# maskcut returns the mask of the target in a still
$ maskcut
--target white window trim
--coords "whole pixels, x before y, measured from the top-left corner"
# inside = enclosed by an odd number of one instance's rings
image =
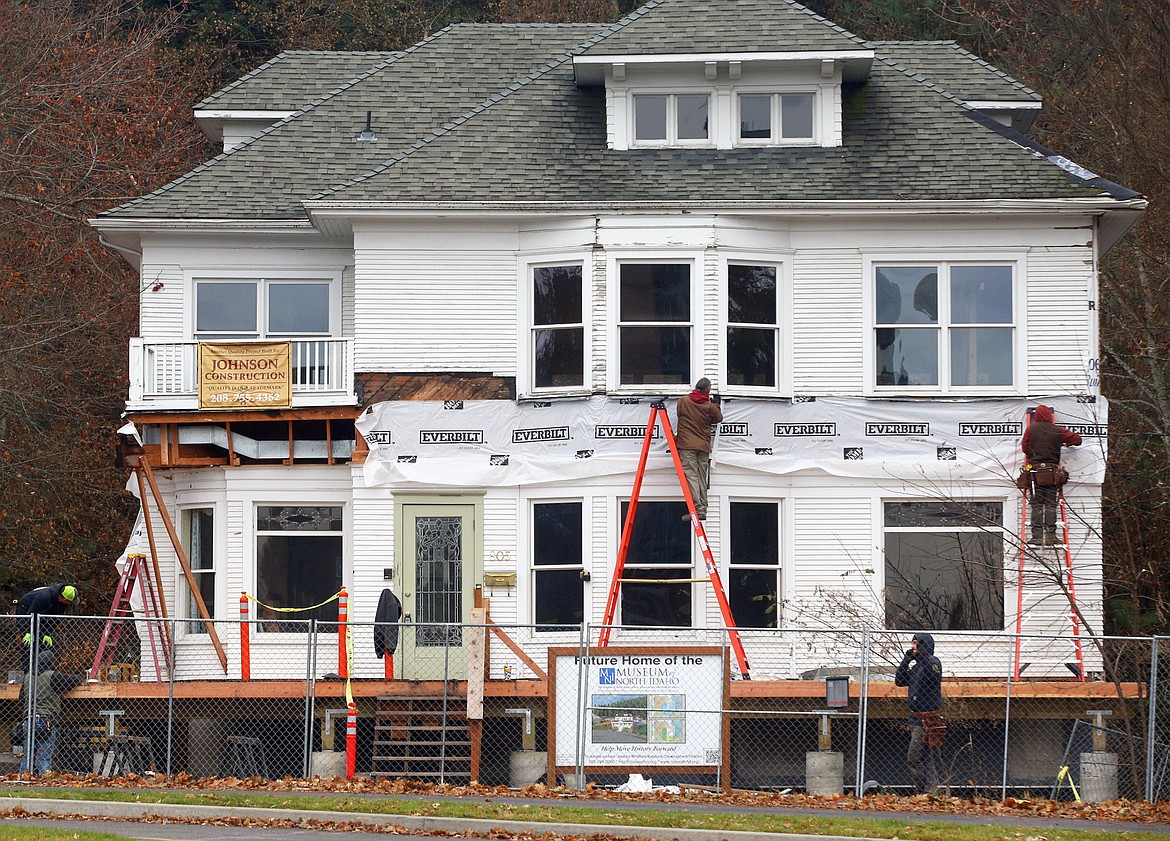
[[[869,397],[912,396],[1021,396],[1028,394],[1027,363],[1026,252],[1021,250],[957,251],[925,248],[917,251],[902,250],[886,252],[870,251],[863,256],[863,322],[865,332],[862,353],[864,395]],[[1011,265],[1013,270],[1013,321],[1011,325],[1015,336],[1013,352],[1013,384],[1005,386],[950,386],[950,349],[942,339],[949,335],[950,325],[940,329],[939,364],[939,386],[877,386],[874,370],[876,358],[874,335],[876,322],[875,301],[875,273],[878,266],[964,265]]]
[[[777,508],[778,543],[777,592],[780,601],[776,614],[776,630],[783,630],[786,626],[786,613],[795,598],[795,581],[786,559],[795,557],[795,548],[793,532],[793,507],[788,496],[759,496],[746,489],[740,489],[734,492],[723,493],[719,507],[720,522],[718,563],[726,596],[730,602],[731,548],[730,511],[732,503],[755,503],[774,504]],[[771,569],[763,565],[746,565],[736,568],[755,569]]]
[[[196,496],[184,497],[176,507],[177,522],[181,530],[183,513],[188,510],[211,509],[213,518],[213,570],[215,577],[215,608],[211,613],[212,620],[219,620],[225,617],[227,592],[227,552],[226,503],[218,496],[205,498]],[[189,586],[176,555],[174,569],[174,601],[176,609],[177,630],[176,637],[178,641],[188,640],[194,643],[202,643],[208,640],[207,632],[191,632],[187,630],[187,621],[198,621],[200,617],[186,615],[188,601],[186,597]],[[180,541],[185,536],[180,534]]]
[[[607,320],[606,388],[608,393],[642,395],[651,393],[658,394],[679,395],[688,393],[702,373],[704,334],[703,290],[705,285],[703,253],[693,250],[657,250],[653,251],[633,251],[626,253],[610,253],[607,260]],[[619,317],[620,313],[620,266],[627,264],[690,264],[691,355],[689,384],[647,384],[625,385],[620,383]],[[670,322],[677,326],[685,322]]]
[[[736,86],[730,90],[733,98],[732,111],[732,123],[730,135],[733,147],[818,146],[823,145],[821,134],[822,111],[824,94],[821,88],[810,86]],[[740,136],[741,121],[740,112],[740,97],[746,95],[771,95],[772,136],[768,138],[744,138]],[[781,96],[806,94],[812,97],[812,133],[811,137],[789,138],[781,137]]]
[[[245,591],[253,596],[257,594],[258,573],[257,568],[258,559],[256,542],[258,534],[256,520],[258,508],[264,506],[301,506],[342,507],[342,532],[320,532],[320,534],[336,534],[342,537],[342,585],[352,591],[353,561],[353,507],[350,495],[327,491],[300,493],[291,491],[280,495],[246,496],[241,499],[243,510],[243,532],[242,536],[243,562],[243,586]],[[252,644],[305,645],[305,633],[263,632],[253,628]],[[256,620],[258,611],[253,607],[249,619]]]
[[[199,341],[196,329],[197,283],[205,281],[214,282],[247,282],[256,283],[258,287],[257,318],[259,339],[242,338],[238,341],[266,341],[266,321],[267,312],[265,296],[260,292],[267,282],[280,282],[299,281],[307,283],[329,283],[329,335],[305,334],[286,338],[294,341],[298,339],[306,340],[336,338],[342,338],[342,270],[322,270],[318,268],[289,268],[257,270],[248,268],[242,268],[237,270],[216,269],[207,271],[187,270],[184,274],[184,331],[189,340]],[[235,339],[214,339],[229,343]]]
[[[568,252],[526,256],[518,262],[518,304],[521,317],[518,321],[517,346],[519,350],[517,365],[518,398],[587,396],[592,393],[593,375],[593,263],[591,254]],[[532,277],[533,270],[540,267],[574,265],[582,265],[582,316],[584,327],[583,385],[557,388],[537,388],[535,382]]]
[[[717,121],[715,95],[714,88],[660,87],[649,87],[642,89],[631,89],[627,91],[628,135],[628,148],[712,148],[716,147]],[[666,138],[659,140],[645,140],[637,138],[637,119],[635,98],[641,96],[667,96],[666,131]],[[707,137],[700,139],[678,139],[677,98],[681,96],[706,97],[708,102],[707,121]]]
[[[523,547],[522,562],[518,566],[517,598],[523,612],[518,619],[531,625],[536,633],[535,576],[539,568],[535,565],[534,527],[533,507],[538,504],[577,503],[581,504],[582,548],[582,560],[581,569],[591,576],[583,584],[583,624],[594,621],[592,614],[593,597],[591,580],[594,573],[591,565],[593,560],[592,541],[592,510],[593,498],[589,495],[570,495],[551,491],[546,495],[538,493],[527,495],[518,506],[517,529],[518,539]],[[575,631],[562,631],[540,630],[540,640],[557,640],[566,634],[575,641],[580,635]],[[554,565],[543,569],[564,569],[568,566]]]
[[[724,394],[746,396],[792,396],[792,337],[793,333],[792,298],[792,261],[786,256],[747,252],[725,252],[720,258],[719,273],[720,324],[718,341],[719,375],[720,392]],[[728,310],[729,291],[728,286],[729,269],[730,265],[752,265],[775,266],[777,277],[777,359],[776,386],[772,388],[741,385],[730,385],[727,378],[728,368],[727,332],[730,325]]]

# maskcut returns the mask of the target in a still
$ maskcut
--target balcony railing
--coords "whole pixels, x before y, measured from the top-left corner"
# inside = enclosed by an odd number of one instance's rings
[[[130,387],[127,405],[129,409],[198,409],[198,341],[148,342],[138,337],[130,340]],[[293,407],[346,405],[355,403],[353,359],[353,340],[348,338],[295,340],[291,342],[291,390]]]

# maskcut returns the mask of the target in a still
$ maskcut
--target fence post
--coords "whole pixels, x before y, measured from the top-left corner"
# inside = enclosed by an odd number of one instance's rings
[[[350,701],[347,707],[346,734],[346,780],[352,780],[356,774],[357,709],[355,702]]]
[[[340,590],[338,604],[338,673],[342,679],[349,678],[349,673],[346,639],[348,619],[348,597],[346,589],[343,585]]]
[[[1151,659],[1148,698],[1148,705],[1146,733],[1147,745],[1145,791],[1145,800],[1150,803],[1155,802],[1154,778],[1155,746],[1157,739],[1157,711],[1159,652],[1157,636],[1152,636],[1151,641]]]
[[[242,591],[240,598],[240,625],[239,632],[241,681],[250,681],[250,630],[248,597],[246,591]]]

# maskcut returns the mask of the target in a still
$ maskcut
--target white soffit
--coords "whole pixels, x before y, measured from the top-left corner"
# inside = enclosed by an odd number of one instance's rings
[[[606,69],[622,64],[627,73],[631,67],[639,65],[661,67],[705,66],[710,63],[740,66],[774,64],[778,65],[796,62],[840,62],[843,68],[843,77],[846,82],[859,82],[867,79],[874,56],[874,50],[834,51],[670,54],[630,55],[597,55],[575,56],[573,60],[577,83],[582,86],[595,86],[604,84]]]

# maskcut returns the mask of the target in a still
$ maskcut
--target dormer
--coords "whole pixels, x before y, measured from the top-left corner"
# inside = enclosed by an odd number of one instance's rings
[[[681,147],[723,149],[769,146],[840,146],[842,142],[842,84],[865,82],[874,54],[870,49],[791,52],[739,52],[684,54],[601,55],[592,52],[574,57],[576,80],[581,87],[605,86],[608,147],[615,150]]]

